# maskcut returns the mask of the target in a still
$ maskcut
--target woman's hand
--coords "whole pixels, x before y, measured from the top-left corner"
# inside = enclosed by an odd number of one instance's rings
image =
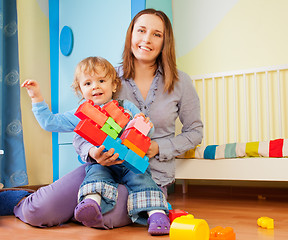
[[[117,164],[120,164],[124,162],[124,160],[117,160],[119,156],[119,154],[118,153],[114,154],[114,149],[112,148],[108,151],[107,152],[103,152],[105,148],[102,144],[100,147],[95,147],[90,148],[89,152],[89,156],[92,158],[98,163],[103,166],[109,166]]]
[[[151,141],[151,144],[146,154],[149,158],[151,158],[158,154],[159,152],[159,146],[157,142],[155,141]]]

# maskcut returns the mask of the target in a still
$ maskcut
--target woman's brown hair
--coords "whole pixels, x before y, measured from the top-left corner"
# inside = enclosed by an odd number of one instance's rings
[[[176,59],[174,38],[172,26],[170,20],[164,12],[153,9],[145,9],[136,14],[132,20],[128,28],[126,35],[125,45],[124,50],[122,55],[123,73],[124,71],[123,77],[127,79],[135,77],[134,60],[134,56],[131,49],[131,41],[133,29],[136,22],[139,17],[145,14],[153,14],[157,16],[161,19],[164,24],[164,37],[163,48],[156,61],[159,66],[159,64],[163,67],[164,77],[164,91],[170,93],[173,91],[175,82],[179,80],[178,75],[176,64]]]

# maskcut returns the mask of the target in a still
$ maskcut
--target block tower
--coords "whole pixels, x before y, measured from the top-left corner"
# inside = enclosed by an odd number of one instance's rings
[[[136,173],[144,173],[149,165],[148,159],[145,155],[152,142],[147,135],[151,128],[150,123],[146,123],[142,115],[130,121],[130,115],[124,112],[124,109],[120,106],[116,100],[114,100],[104,105],[102,108],[96,105],[90,99],[79,106],[75,114],[81,120],[76,127],[74,131],[92,144],[96,146],[104,145],[107,151],[112,148],[119,154],[118,159],[125,160],[123,163],[129,169]],[[120,137],[118,137],[121,131],[127,125],[126,129],[123,132]]]

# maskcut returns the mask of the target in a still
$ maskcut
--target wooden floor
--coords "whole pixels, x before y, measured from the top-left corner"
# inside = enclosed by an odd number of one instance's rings
[[[169,195],[169,202],[174,209],[179,208],[193,214],[196,218],[205,219],[209,225],[210,229],[217,226],[227,227],[231,227],[235,230],[237,240],[288,240],[288,201],[282,199],[276,200],[265,199],[254,197],[235,197],[224,196],[220,197],[215,196],[209,197],[202,195],[195,196],[192,190],[184,194],[177,192]],[[33,227],[23,223],[19,220],[12,216],[0,217],[0,239],[34,240],[51,239],[55,240],[62,239],[68,239],[95,240],[99,239],[120,240],[125,239],[134,240],[161,239],[169,239],[169,236],[152,237],[148,234],[146,226],[132,225],[121,228],[110,230],[101,230],[89,228],[71,222],[58,227],[46,228],[42,229]],[[271,230],[263,229],[257,226],[257,219],[263,216],[267,216],[273,218],[275,223],[275,229]]]

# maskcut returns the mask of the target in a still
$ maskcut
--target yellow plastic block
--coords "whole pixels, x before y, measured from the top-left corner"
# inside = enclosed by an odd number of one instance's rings
[[[179,217],[174,220],[171,225],[170,230],[170,240],[209,240],[209,238],[210,232],[209,227],[206,221],[202,219],[195,219],[193,215],[189,214],[188,215]]]
[[[274,219],[267,217],[262,217],[258,218],[257,222],[258,226],[263,227],[261,228],[274,229]]]

